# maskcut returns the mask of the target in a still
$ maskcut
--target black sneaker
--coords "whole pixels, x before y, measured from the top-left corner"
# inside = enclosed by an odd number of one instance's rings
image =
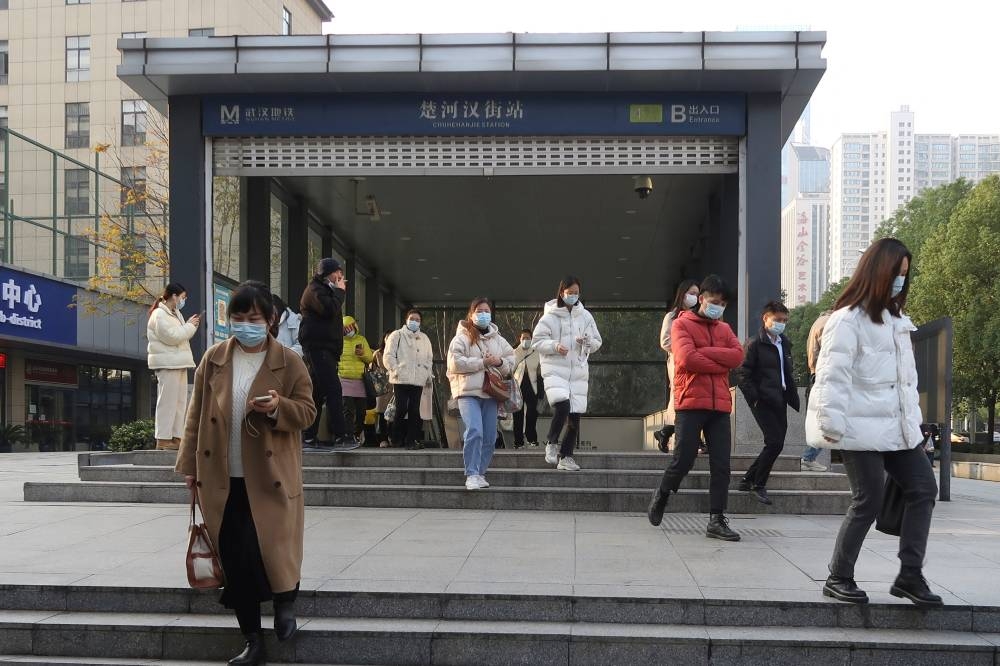
[[[525,443],[523,442],[517,443],[519,442],[515,442],[512,447],[516,450],[517,449],[521,449],[525,447]]]
[[[669,497],[669,490],[665,495],[658,487],[653,494],[649,505],[647,514],[650,523],[654,526],[660,526],[663,516]]]
[[[849,603],[868,603],[869,599],[866,593],[857,586],[853,578],[842,577],[831,575],[827,580],[823,589],[823,595],[832,598]]]
[[[355,450],[360,447],[360,442],[354,437],[350,435],[343,435],[335,439],[332,444],[332,449],[339,452]]]
[[[771,500],[765,488],[754,488],[751,492],[751,496],[755,498],[760,503],[768,506],[773,505],[773,501]]]
[[[729,528],[729,520],[722,514],[712,514],[705,533],[707,537],[733,542],[740,541],[741,538],[739,534]]]
[[[424,449],[424,445],[420,442],[414,442],[407,445],[406,444],[405,449],[411,451]]]
[[[909,599],[920,608],[930,608],[943,606],[942,597],[931,592],[924,576],[920,573],[907,573],[899,573],[889,592],[896,597]]]
[[[741,479],[737,485],[737,490],[741,492],[749,492],[753,489],[752,482],[745,479]]]

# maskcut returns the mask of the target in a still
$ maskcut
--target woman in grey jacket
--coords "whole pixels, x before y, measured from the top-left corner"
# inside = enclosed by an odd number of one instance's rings
[[[493,308],[488,298],[481,297],[473,300],[466,318],[458,324],[456,335],[450,343],[447,358],[447,374],[450,380],[452,397],[457,399],[464,428],[463,451],[467,490],[476,490],[489,487],[485,474],[494,453],[497,431],[498,402],[483,391],[486,371],[495,368],[505,377],[510,376],[514,366],[514,349],[500,334],[498,328],[492,321]]]

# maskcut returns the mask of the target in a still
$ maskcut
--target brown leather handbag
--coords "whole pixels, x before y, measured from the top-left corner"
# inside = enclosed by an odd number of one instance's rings
[[[195,589],[217,589],[224,586],[224,575],[219,556],[212,542],[206,524],[196,522],[195,511],[196,507],[201,511],[196,488],[192,488],[191,497],[191,519],[189,531],[189,539],[186,557],[186,566],[189,585]]]
[[[511,397],[511,392],[509,382],[503,378],[501,371],[494,367],[490,367],[484,371],[483,392],[501,404],[507,402]]]

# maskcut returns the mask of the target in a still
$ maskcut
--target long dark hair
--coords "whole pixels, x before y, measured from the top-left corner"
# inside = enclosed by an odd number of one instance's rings
[[[158,308],[159,304],[164,302],[171,298],[171,297],[186,293],[187,290],[179,282],[173,282],[166,285],[161,295],[152,305],[148,313],[150,316]]]
[[[471,303],[465,319],[462,320],[461,324],[466,334],[470,339],[471,343],[474,345],[478,344],[482,334],[474,322],[474,315],[478,307],[484,303],[489,306],[491,315],[494,313],[494,306],[488,297],[477,297]]]
[[[912,254],[902,242],[894,238],[883,238],[872,244],[863,254],[851,279],[835,305],[835,309],[859,307],[866,312],[873,322],[879,324],[883,323],[882,312],[887,309],[893,317],[899,317],[906,302],[910,280],[907,273],[902,292],[893,298],[891,293],[894,279],[898,276],[904,257],[912,265]]]
[[[575,285],[582,289],[582,284],[579,278],[571,275],[563,278],[559,285],[557,295],[557,303],[559,307],[566,307],[566,303],[564,301],[562,295],[565,290]]]
[[[684,301],[689,289],[694,286],[698,286],[698,281],[691,279],[686,279],[680,283],[676,291],[671,310],[675,315],[683,310],[688,309]]]
[[[249,280],[240,284],[234,291],[230,299],[227,311],[229,315],[250,313],[256,308],[264,317],[268,324],[269,328],[274,319],[275,309],[272,295],[268,286],[261,281]]]

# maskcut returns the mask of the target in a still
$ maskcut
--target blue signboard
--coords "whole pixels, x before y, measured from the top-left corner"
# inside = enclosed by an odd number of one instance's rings
[[[215,281],[213,285],[213,342],[216,343],[224,341],[229,338],[230,334],[229,318],[228,313],[228,305],[233,291],[228,287]]]
[[[37,341],[73,345],[77,345],[77,311],[75,305],[76,287],[52,280],[0,266],[0,334]]]
[[[717,135],[743,136],[746,127],[745,96],[731,93],[698,93],[536,94],[511,92],[497,93],[330,95],[234,95],[206,97],[203,101],[203,133],[208,136],[298,136],[321,135],[354,136],[388,135],[445,136],[616,136]]]

